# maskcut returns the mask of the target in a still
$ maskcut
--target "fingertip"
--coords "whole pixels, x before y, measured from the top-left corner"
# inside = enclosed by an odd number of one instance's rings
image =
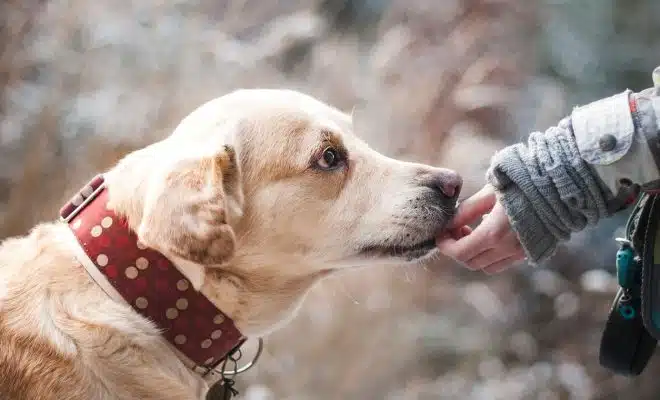
[[[457,241],[469,235],[472,231],[472,230],[469,226],[465,225],[460,227],[451,229],[448,232],[449,236],[453,239]]]
[[[480,219],[485,214],[492,210],[496,203],[495,194],[490,192],[482,190],[464,200],[456,209],[456,212],[450,224],[450,228],[456,228],[465,225],[474,223]]]

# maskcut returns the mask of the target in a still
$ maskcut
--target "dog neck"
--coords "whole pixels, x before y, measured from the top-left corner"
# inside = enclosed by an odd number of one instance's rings
[[[319,270],[310,274],[284,274],[284,264],[301,265],[292,259],[291,254],[279,258],[270,254],[270,260],[263,255],[243,254],[239,251],[231,263],[220,269],[208,270],[201,291],[231,317],[242,332],[250,336],[264,336],[282,327],[295,316],[306,295],[313,286],[332,273],[332,270]]]

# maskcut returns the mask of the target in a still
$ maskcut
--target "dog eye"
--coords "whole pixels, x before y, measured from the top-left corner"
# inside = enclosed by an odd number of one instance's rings
[[[317,161],[317,166],[324,170],[330,170],[336,168],[339,164],[341,160],[339,152],[333,148],[329,147],[323,151],[321,157]]]

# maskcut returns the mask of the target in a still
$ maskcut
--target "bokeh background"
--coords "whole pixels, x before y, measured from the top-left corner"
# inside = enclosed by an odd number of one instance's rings
[[[39,220],[51,219],[72,190],[128,152],[167,135],[186,114],[205,101],[239,87],[281,87],[299,89],[356,114],[357,131],[377,149],[391,156],[455,168],[466,177],[465,196],[481,186],[490,155],[497,149],[556,123],[575,106],[629,88],[638,91],[651,85],[650,72],[660,61],[660,2],[655,0],[122,0],[3,0],[0,4],[0,237],[23,233]],[[622,215],[573,238],[548,265],[533,268],[526,266],[492,277],[467,272],[445,259],[425,267],[379,268],[349,272],[325,282],[311,293],[300,315],[287,327],[267,338],[266,353],[256,368],[238,379],[242,398],[254,400],[281,399],[660,399],[660,362],[655,358],[640,378],[615,377],[597,364],[600,333],[616,288],[613,278],[614,238],[626,215]]]

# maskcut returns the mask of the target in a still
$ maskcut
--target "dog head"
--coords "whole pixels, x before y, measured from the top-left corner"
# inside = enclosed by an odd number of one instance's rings
[[[307,95],[286,90],[241,90],[208,102],[186,117],[167,139],[129,155],[110,174],[111,204],[125,214],[141,241],[175,259],[178,264],[220,270],[232,270],[242,276],[260,272],[258,266],[278,264],[278,275],[303,277],[326,271],[368,263],[399,263],[422,259],[435,249],[435,235],[445,227],[452,215],[461,185],[461,178],[453,171],[388,158],[373,150],[354,134],[350,116]],[[238,270],[233,260],[252,265]]]

